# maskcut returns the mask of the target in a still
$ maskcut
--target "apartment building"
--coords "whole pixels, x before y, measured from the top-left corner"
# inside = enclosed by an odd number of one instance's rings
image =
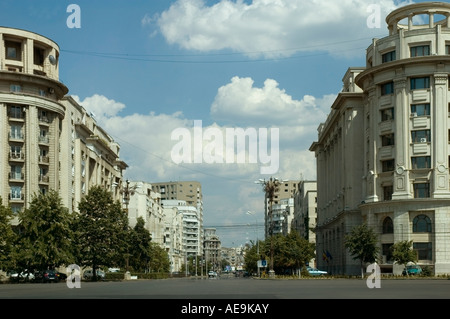
[[[191,257],[196,258],[203,255],[203,240],[201,237],[203,233],[202,226],[198,217],[198,211],[196,207],[187,205],[186,201],[180,200],[162,200],[162,206],[164,210],[164,213],[167,213],[166,222],[166,243],[169,236],[173,243],[176,236],[180,237],[182,243],[179,249],[181,254],[185,259]],[[178,220],[177,217],[182,218],[176,226],[173,224]],[[174,246],[171,244],[166,248],[173,249]],[[169,255],[173,255],[177,252],[172,251]]]
[[[220,271],[225,265],[220,264],[222,263],[221,254],[221,243],[219,237],[216,233],[216,228],[205,228],[204,231],[205,236],[204,241],[204,255],[205,261],[209,264],[211,264],[212,270],[216,271]]]
[[[161,195],[161,202],[163,203],[167,201],[184,201],[186,206],[190,206],[195,208],[197,213],[196,219],[198,220],[200,233],[199,234],[199,255],[203,255],[203,240],[204,236],[203,225],[203,200],[201,183],[197,181],[171,181],[169,182],[158,182],[152,183],[152,190]]]
[[[294,197],[295,190],[299,181],[293,180],[285,180],[281,181],[276,178],[271,178],[268,180],[260,180],[258,183],[262,184],[265,195],[265,236],[266,238],[270,237],[270,234],[281,234],[289,232],[289,228],[290,220],[288,221],[284,211],[289,202],[285,201]],[[272,187],[272,191],[268,190]],[[293,215],[292,213],[290,219]]]
[[[153,243],[157,243],[164,249],[164,230],[166,223],[163,209],[161,203],[161,195],[152,190],[152,184],[140,181],[130,181],[126,180],[124,187],[120,190],[128,213],[129,226],[133,227],[136,225],[138,218],[142,218],[145,223],[145,228],[149,231]]]
[[[318,206],[316,239],[318,254],[323,250],[330,251],[333,257],[325,260],[319,259],[319,267],[325,268],[333,273],[358,274],[359,267],[344,248],[344,237],[356,225],[366,223],[376,231],[382,256],[380,263],[382,271],[397,274],[401,273],[403,265],[394,265],[390,253],[390,247],[398,241],[411,240],[420,265],[430,267],[436,275],[450,273],[450,243],[447,235],[450,222],[449,144],[450,128],[450,96],[449,92],[450,56],[450,4],[441,2],[426,2],[404,6],[391,12],[386,18],[389,35],[380,39],[374,39],[366,52],[366,68],[350,68],[344,78],[344,88],[335,101],[326,122],[319,126],[318,141],[313,143],[310,150],[316,153],[317,163]]]
[[[120,147],[105,131],[98,127],[94,119],[79,105],[67,95],[69,89],[59,81],[59,63],[60,49],[54,41],[32,32],[18,29],[0,27],[0,150],[0,195],[4,200],[4,204],[9,205],[16,213],[28,207],[33,195],[38,192],[45,193],[51,189],[57,190],[62,198],[64,204],[71,212],[77,209],[77,204],[90,185],[99,184],[111,190],[113,183],[121,183],[123,171],[127,166],[119,157]],[[12,223],[18,223],[17,218]]]

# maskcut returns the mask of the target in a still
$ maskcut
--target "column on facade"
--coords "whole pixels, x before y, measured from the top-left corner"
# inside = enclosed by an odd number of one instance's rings
[[[434,100],[432,106],[432,125],[432,158],[433,162],[431,166],[434,168],[433,175],[434,183],[431,183],[434,192],[433,195],[434,198],[449,198],[450,194],[449,189],[448,166],[448,154],[447,156],[448,139],[447,134],[448,130],[447,126],[448,110],[448,99],[447,95],[448,91],[448,74],[440,73],[436,73],[434,76]]]
[[[368,89],[368,108],[365,113],[365,124],[364,141],[366,149],[365,156],[366,165],[365,169],[366,177],[366,188],[367,192],[366,197],[366,202],[374,202],[378,201],[376,182],[377,165],[376,164],[376,142],[377,127],[378,123],[375,122],[376,118],[378,117],[374,115],[378,113],[378,106],[375,86]]]
[[[408,100],[406,94],[406,78],[402,76],[394,79],[394,90],[395,94],[394,107],[395,117],[394,115],[395,125],[395,157],[396,169],[394,173],[394,183],[392,199],[403,199],[412,197],[409,191],[410,189],[410,178],[408,173],[406,170],[409,166],[409,136],[410,132],[409,127],[409,113]]]

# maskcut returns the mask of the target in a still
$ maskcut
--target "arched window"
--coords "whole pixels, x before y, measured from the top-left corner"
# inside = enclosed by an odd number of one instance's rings
[[[391,218],[390,217],[386,217],[383,221],[383,234],[388,234],[393,233],[393,222]]]
[[[416,216],[413,221],[413,232],[431,232],[432,227],[431,226],[431,221],[429,217],[423,214]]]

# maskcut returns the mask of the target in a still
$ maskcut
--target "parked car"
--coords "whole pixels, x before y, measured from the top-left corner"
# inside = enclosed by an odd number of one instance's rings
[[[88,280],[92,280],[93,276],[93,270],[91,269],[87,269],[89,270],[85,270],[83,274],[83,279]],[[96,270],[96,275],[98,280],[104,280],[105,278],[105,272],[99,269]]]
[[[307,269],[308,273],[312,276],[320,276],[327,275],[327,272],[325,271],[320,270],[315,268],[307,267]]]
[[[421,266],[417,265],[407,265],[403,271],[402,274],[405,275],[420,275],[422,273],[422,269]]]
[[[35,275],[31,271],[25,270],[19,273],[18,271],[11,271],[7,273],[7,276],[9,276],[10,281],[15,282],[31,282],[35,280]]]
[[[46,283],[57,282],[59,281],[59,278],[56,271],[48,269],[48,270],[43,271],[39,271],[35,272],[35,281],[38,282]]]
[[[67,279],[67,275],[65,273],[59,272],[57,270],[56,274],[58,278],[58,280],[63,280],[63,281]]]
[[[217,276],[217,272],[213,271],[209,271],[208,273],[208,277],[211,278],[216,278]]]

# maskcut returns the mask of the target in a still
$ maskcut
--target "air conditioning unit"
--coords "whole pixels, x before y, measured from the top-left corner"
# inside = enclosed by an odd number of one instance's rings
[[[417,113],[415,112],[413,113],[411,113],[411,117],[417,117]]]
[[[426,143],[427,141],[427,139],[425,138],[420,138],[420,142],[422,143]]]

